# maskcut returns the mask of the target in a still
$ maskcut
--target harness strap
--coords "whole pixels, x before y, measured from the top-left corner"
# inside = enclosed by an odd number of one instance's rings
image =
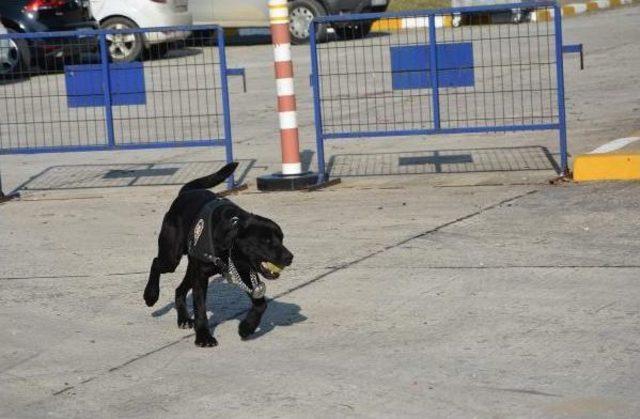
[[[188,253],[190,256],[205,262],[213,263],[217,256],[215,250],[213,240],[213,227],[211,221],[212,215],[214,211],[223,206],[236,206],[232,202],[223,198],[219,198],[211,201],[203,206],[198,215],[189,233],[188,242]]]
[[[228,263],[225,263],[219,256],[215,254],[215,248],[213,242],[213,227],[211,222],[212,214],[218,208],[224,206],[236,206],[232,202],[224,198],[220,198],[209,202],[201,209],[195,222],[189,233],[188,242],[188,253],[190,256],[207,263],[212,263],[217,266],[228,283],[235,285],[242,289],[254,299],[258,299],[264,297],[266,290],[266,286],[259,278],[258,274],[254,270],[250,270],[251,289],[244,283],[231,258],[231,248],[229,251],[229,256]]]

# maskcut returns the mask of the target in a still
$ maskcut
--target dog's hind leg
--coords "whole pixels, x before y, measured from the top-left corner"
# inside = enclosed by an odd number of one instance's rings
[[[208,276],[201,266],[194,266],[192,275],[190,275],[192,288],[194,315],[194,327],[196,335],[195,345],[203,347],[208,347],[217,346],[218,342],[211,334],[207,317],[207,312],[206,301],[208,285]],[[197,264],[190,259],[188,264]]]
[[[239,335],[244,339],[248,337],[255,332],[260,323],[262,317],[267,308],[267,304],[265,298],[260,298],[258,299],[252,299],[252,306],[249,312],[246,317],[239,325]]]
[[[177,237],[176,228],[172,225],[164,222],[161,231],[158,241],[159,249],[158,256],[154,258],[151,266],[148,281],[145,288],[143,296],[147,306],[152,306],[158,301],[160,290],[159,285],[160,275],[166,273],[170,273],[174,272],[179,264],[182,256],[181,242],[180,237]]]
[[[193,328],[194,322],[193,318],[190,317],[187,307],[186,300],[187,292],[191,289],[192,285],[191,283],[193,275],[193,264],[189,263],[187,269],[187,271],[183,280],[180,285],[176,288],[175,295],[175,308],[177,312],[177,321],[178,327],[184,329]]]

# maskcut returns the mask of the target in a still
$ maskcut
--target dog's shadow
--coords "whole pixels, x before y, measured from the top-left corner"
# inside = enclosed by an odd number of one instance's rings
[[[207,313],[212,313],[209,318],[209,323],[212,334],[216,326],[226,321],[235,319],[242,320],[251,306],[250,298],[236,286],[222,282],[221,278],[217,277],[209,283],[207,294]],[[271,300],[267,298],[268,304],[267,309],[263,316],[259,327],[254,334],[246,339],[250,340],[258,338],[270,332],[278,326],[289,326],[307,320],[307,316],[300,314],[301,308],[298,304],[286,303],[275,300]],[[175,304],[171,302],[151,313],[153,317],[161,317],[169,313],[174,313]],[[187,295],[187,306],[192,316],[192,294]]]

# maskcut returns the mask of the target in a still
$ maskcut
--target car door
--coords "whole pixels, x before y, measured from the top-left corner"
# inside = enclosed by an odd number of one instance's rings
[[[198,24],[211,23],[219,24],[226,27],[268,26],[268,5],[267,0],[190,0],[189,4],[189,8],[193,14],[194,22]]]

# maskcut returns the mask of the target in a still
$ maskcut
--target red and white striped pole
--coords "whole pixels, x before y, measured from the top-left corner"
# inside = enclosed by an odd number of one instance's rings
[[[299,139],[293,75],[293,64],[291,58],[291,49],[289,27],[289,18],[287,0],[268,0],[271,36],[274,50],[275,72],[277,88],[279,118],[282,158],[282,174],[287,175],[296,175],[302,172],[299,151]]]
[[[289,26],[289,16],[287,0],[268,0],[271,36],[274,52],[275,73],[277,88],[277,107],[279,118],[282,162],[282,173],[258,178],[258,188],[262,190],[284,190],[299,189],[317,182],[317,175],[310,173],[302,173],[302,168],[299,149],[299,133],[297,120],[296,101],[295,97]]]

